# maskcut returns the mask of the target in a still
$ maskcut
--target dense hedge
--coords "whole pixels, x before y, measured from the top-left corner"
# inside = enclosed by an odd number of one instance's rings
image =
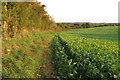
[[[16,34],[20,34],[24,32],[25,30],[30,31],[37,29],[44,30],[50,30],[55,29],[57,28],[55,23],[45,10],[44,7],[45,9],[45,5],[41,5],[41,3],[37,2],[5,2],[3,3],[2,4],[2,23],[3,37],[11,37],[11,38],[15,36]]]

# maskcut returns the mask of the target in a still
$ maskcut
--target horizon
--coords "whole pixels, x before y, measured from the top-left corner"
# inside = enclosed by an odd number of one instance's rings
[[[56,22],[56,23],[109,23],[109,22]],[[113,23],[118,24],[118,22],[116,22],[117,23],[113,22]],[[112,23],[112,22],[111,22]]]

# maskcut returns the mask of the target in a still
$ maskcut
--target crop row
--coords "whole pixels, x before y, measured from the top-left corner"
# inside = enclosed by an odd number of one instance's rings
[[[55,36],[51,42],[52,43],[50,45],[52,53],[51,51],[54,67],[55,65],[56,72],[56,76],[60,79],[65,79],[72,78],[76,80],[83,79],[81,80],[92,78],[103,79],[114,79],[119,77],[118,74],[119,74],[118,67],[118,48],[119,47],[115,46],[110,45],[113,43],[109,42],[101,42],[100,40],[84,38],[75,38],[75,40],[70,41],[69,38],[70,40],[69,36],[68,38],[63,40],[59,35],[55,35]]]

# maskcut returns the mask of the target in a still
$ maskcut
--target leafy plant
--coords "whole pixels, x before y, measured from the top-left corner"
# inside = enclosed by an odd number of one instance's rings
[[[64,35],[64,40],[62,39],[61,38],[59,35],[55,35],[55,36],[51,42],[51,48],[52,52],[51,53],[53,57],[53,62],[55,66],[56,70],[56,74],[60,79],[64,78],[65,79],[69,78],[78,79],[87,79],[91,78],[102,79],[115,79],[119,77],[118,74],[119,73],[118,70],[118,47],[113,43],[115,42],[108,42],[103,40],[97,39],[93,39],[81,37],[74,38],[74,36],[71,36],[67,35],[67,37]],[[66,40],[66,42],[64,41],[65,40]],[[114,45],[111,45],[112,44]]]

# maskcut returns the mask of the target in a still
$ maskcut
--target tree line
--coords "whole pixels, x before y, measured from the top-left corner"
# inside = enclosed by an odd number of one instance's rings
[[[2,22],[1,20],[2,26],[2,33],[4,38],[7,37],[13,38],[15,35],[19,34],[19,35],[23,33],[24,30],[28,30],[29,31],[37,29],[44,30],[56,29],[57,28],[55,23],[51,17],[51,16],[48,15],[47,11],[45,11],[45,5],[43,5],[39,2],[5,2],[3,3],[2,4]]]
[[[56,23],[58,27],[62,30],[72,29],[81,28],[87,28],[98,27],[111,26],[118,26],[118,23],[92,23],[86,22],[82,23],[81,21],[81,23],[77,22],[73,23]]]

